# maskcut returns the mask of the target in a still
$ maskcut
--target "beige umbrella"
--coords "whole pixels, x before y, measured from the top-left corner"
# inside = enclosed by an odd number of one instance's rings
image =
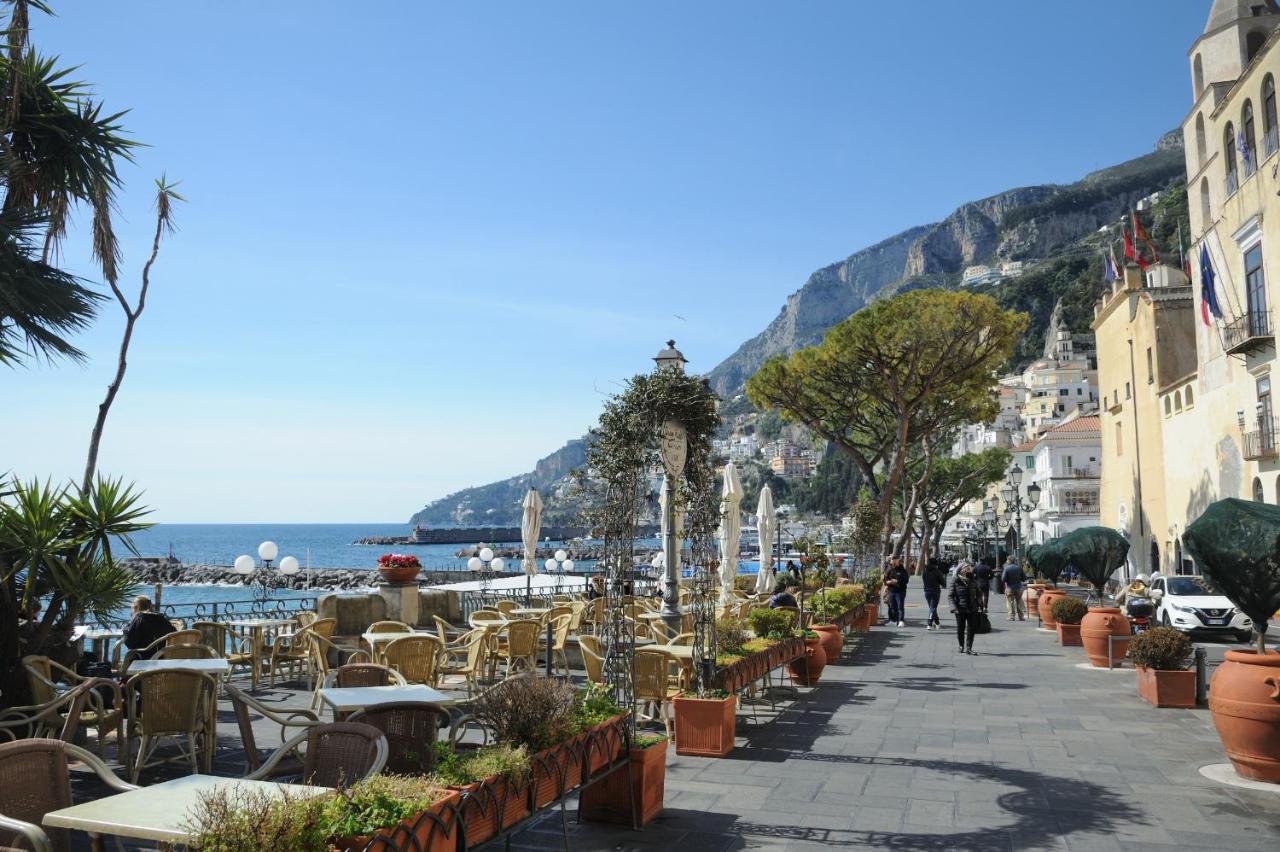
[[[773,592],[775,580],[773,568],[772,544],[776,521],[773,497],[770,487],[766,484],[762,487],[756,512],[760,547],[760,569],[757,577],[756,594],[767,594]]]
[[[524,549],[523,567],[527,576],[526,591],[526,604],[531,600],[531,578],[537,573],[537,558],[536,551],[541,525],[541,517],[544,504],[536,489],[530,488],[524,499],[521,530]]]
[[[724,468],[721,513],[720,540],[721,562],[720,568],[722,605],[727,605],[733,598],[734,582],[737,572],[740,529],[740,505],[743,495],[742,485],[734,464],[731,460]]]

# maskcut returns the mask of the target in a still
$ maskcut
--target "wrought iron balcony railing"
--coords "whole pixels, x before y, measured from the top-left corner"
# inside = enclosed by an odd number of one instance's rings
[[[1228,354],[1239,354],[1264,345],[1274,344],[1274,333],[1270,326],[1269,314],[1265,306],[1260,309],[1252,309],[1243,316],[1227,323],[1223,330],[1225,349]]]
[[[1274,418],[1261,420],[1255,429],[1244,433],[1244,457],[1248,460],[1259,460],[1277,457],[1277,433],[1276,422]]]

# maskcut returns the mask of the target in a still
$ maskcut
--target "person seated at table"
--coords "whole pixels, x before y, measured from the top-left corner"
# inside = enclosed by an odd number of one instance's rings
[[[605,593],[604,578],[599,575],[595,575],[590,578],[590,582],[587,589],[587,600],[594,600],[598,598],[603,597]]]
[[[131,620],[123,632],[123,642],[129,650],[139,650],[147,647],[160,638],[173,632],[175,628],[169,620],[159,613],[154,611],[152,601],[145,596],[136,596],[131,608],[133,615]],[[138,659],[149,659],[153,654],[138,654]]]
[[[798,583],[792,580],[787,580],[781,589],[773,594],[768,603],[768,608],[791,607],[798,607],[798,603],[794,595],[793,590],[798,589]]]

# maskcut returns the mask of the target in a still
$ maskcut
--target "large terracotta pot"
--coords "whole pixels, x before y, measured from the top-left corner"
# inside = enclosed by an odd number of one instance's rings
[[[1094,667],[1105,668],[1119,666],[1125,657],[1132,636],[1130,623],[1118,607],[1090,607],[1080,626],[1081,639],[1089,660]],[[1114,637],[1110,644],[1110,661],[1108,657],[1108,636]]]
[[[821,674],[827,663],[827,658],[820,638],[805,638],[805,653],[788,662],[786,668],[794,684],[804,686],[813,686],[819,681]]]
[[[844,644],[840,628],[835,625],[816,625],[811,628],[818,633],[828,664],[839,659]]]
[[[643,826],[663,811],[665,791],[665,771],[668,742],[664,740],[645,749],[633,749],[629,750],[630,798],[628,803],[628,777],[621,771],[616,771],[584,789],[580,798],[580,813],[583,820],[631,824],[634,816],[637,825]]]
[[[378,570],[384,581],[389,584],[403,584],[411,582],[415,580],[421,569],[420,565],[412,567],[379,567]]]
[[[1057,623],[1055,627],[1058,635],[1060,646],[1069,647],[1081,646],[1080,624],[1071,624]]]
[[[1196,675],[1194,671],[1186,670],[1157,670],[1137,665],[1137,677],[1140,696],[1156,707],[1191,708],[1196,707]]]
[[[1280,653],[1259,654],[1255,651],[1229,650],[1211,680],[1208,703],[1218,733],[1228,757],[1239,775],[1253,780],[1280,783]]]
[[[1037,605],[1041,621],[1044,627],[1051,629],[1055,628],[1056,622],[1053,616],[1051,608],[1053,601],[1065,596],[1065,593],[1055,589],[1046,589],[1040,595],[1037,601]]]
[[[736,698],[732,694],[724,698],[700,698],[689,696],[678,696],[673,699],[676,751],[678,755],[714,757],[724,757],[734,748],[736,731]]]

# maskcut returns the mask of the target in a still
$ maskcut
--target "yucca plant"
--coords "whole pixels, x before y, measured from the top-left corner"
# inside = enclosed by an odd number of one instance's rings
[[[115,560],[114,547],[136,554],[129,536],[151,525],[143,520],[150,511],[141,504],[141,494],[120,480],[99,478],[85,491],[69,486],[58,488],[47,482],[13,480],[0,488],[0,582],[0,699],[7,707],[27,703],[28,689],[20,661],[25,654],[40,654],[74,665],[75,657],[70,640],[71,629],[87,615],[106,620],[125,605],[136,584],[130,572]]]

